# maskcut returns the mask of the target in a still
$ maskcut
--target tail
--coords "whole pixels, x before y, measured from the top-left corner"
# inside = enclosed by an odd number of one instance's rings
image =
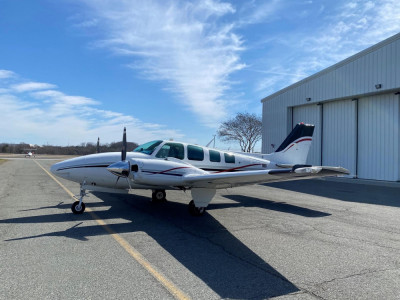
[[[264,159],[267,159],[274,163],[278,166],[287,167],[291,167],[295,165],[305,165],[311,144],[312,140],[312,136],[314,131],[314,125],[299,123],[295,127],[286,138],[276,151],[270,154],[262,155]]]

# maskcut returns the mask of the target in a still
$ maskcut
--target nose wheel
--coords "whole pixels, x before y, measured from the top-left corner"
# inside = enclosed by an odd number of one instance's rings
[[[71,209],[74,214],[82,214],[84,212],[85,208],[85,203],[80,203],[80,201],[77,201],[72,204]]]
[[[85,203],[83,203],[83,197],[87,195],[85,189],[83,189],[83,187],[86,183],[86,181],[84,181],[80,186],[80,196],[79,201],[76,201],[72,204],[71,209],[74,214],[82,214],[85,210]],[[75,195],[74,197],[77,199],[77,198]]]

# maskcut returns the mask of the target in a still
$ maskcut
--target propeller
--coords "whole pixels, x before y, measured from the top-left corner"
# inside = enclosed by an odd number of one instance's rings
[[[121,156],[121,161],[112,164],[107,167],[107,170],[118,177],[116,182],[116,186],[121,177],[127,179],[128,184],[131,190],[131,188],[130,183],[128,178],[130,173],[130,162],[126,160],[126,151],[127,147],[126,134],[126,128],[124,128],[122,145]]]
[[[122,146],[121,157],[121,161],[125,161],[126,159],[126,151],[127,147],[126,134],[126,128],[124,127],[123,137]]]

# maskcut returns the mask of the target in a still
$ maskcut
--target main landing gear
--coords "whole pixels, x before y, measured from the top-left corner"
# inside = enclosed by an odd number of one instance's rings
[[[87,190],[83,189],[83,184],[84,186],[86,182],[84,181],[80,186],[80,196],[79,201],[76,201],[72,204],[71,209],[74,214],[82,214],[85,210],[85,203],[83,203],[83,197],[87,195],[86,191]]]
[[[188,206],[189,213],[193,216],[201,216],[205,214],[206,208],[204,207],[196,207],[193,200],[191,200]]]
[[[153,190],[152,195],[152,202],[156,203],[168,201],[166,199],[166,194],[165,190]]]
[[[188,206],[188,210],[191,215],[194,216],[201,216],[205,214],[206,208],[204,207],[196,207],[193,200],[191,200]],[[158,190],[153,190],[152,195],[152,202],[155,203],[159,203],[167,201],[166,198],[166,194],[165,190],[157,189]]]

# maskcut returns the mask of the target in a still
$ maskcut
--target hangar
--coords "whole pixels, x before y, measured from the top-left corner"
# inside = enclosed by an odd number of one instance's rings
[[[317,73],[262,99],[263,108],[262,153],[272,153],[288,133],[299,121],[316,125],[312,145],[308,158],[308,164],[341,166],[349,169],[353,177],[368,179],[392,181],[400,181],[400,33],[391,37]]]

